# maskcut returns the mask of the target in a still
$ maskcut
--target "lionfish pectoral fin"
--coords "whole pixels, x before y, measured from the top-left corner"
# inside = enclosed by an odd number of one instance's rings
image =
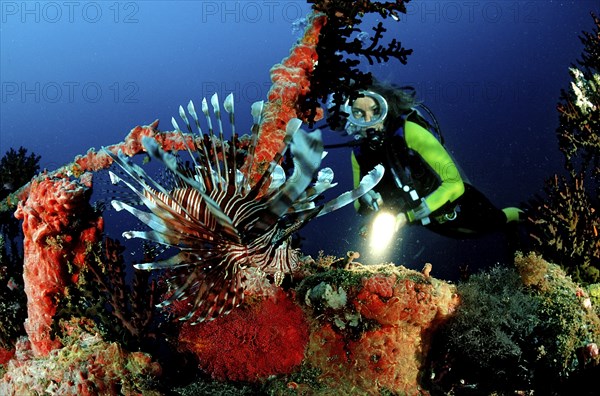
[[[309,134],[299,129],[294,135],[292,142],[291,149],[294,159],[294,170],[292,176],[286,181],[277,195],[273,198],[269,204],[269,209],[275,216],[280,217],[287,212],[293,204],[309,186],[316,171],[320,165],[323,148],[320,129]]]
[[[120,149],[116,155],[109,150],[105,148],[102,149],[112,158],[115,163],[119,165],[121,169],[143,188],[143,190],[147,192],[151,195],[153,195],[155,189],[167,195],[168,193],[161,184],[152,179],[141,167],[131,161],[131,159],[124,154]],[[129,183],[126,183],[128,187],[139,195],[143,195]],[[124,182],[124,180],[118,178],[118,181]],[[147,182],[150,182],[154,185],[152,186]]]
[[[104,149],[123,170],[126,173],[142,187],[141,192],[130,183],[113,174],[111,176],[111,180],[123,183],[138,196],[144,205],[156,215],[160,213],[161,221],[177,222],[181,222],[183,219],[182,215],[178,213],[171,207],[164,202],[164,197],[172,198],[171,194],[164,187],[147,175],[147,173],[123,154],[120,150],[117,156],[106,149]],[[122,203],[116,205],[113,202],[113,207],[118,210],[125,209],[135,215],[145,216],[144,212],[139,211],[135,214]],[[185,206],[178,205],[182,212],[191,217]],[[155,186],[156,190],[147,183],[150,182]],[[121,209],[117,205],[123,205]],[[143,221],[145,219],[139,218]]]
[[[317,216],[321,209],[321,207],[313,207],[312,208],[296,212],[293,212],[281,218],[280,223],[278,223],[279,232],[274,237],[271,243],[277,245],[283,241],[287,240],[291,235],[300,229],[313,218]]]
[[[280,188],[284,183],[286,179],[286,175],[284,169],[280,165],[276,165],[275,169],[274,170],[271,175],[271,181],[269,185],[269,192],[271,192]]]
[[[170,232],[170,229],[162,218],[151,213],[139,210],[140,209],[135,208],[130,205],[120,201],[114,200],[111,203],[112,207],[117,211],[125,210],[130,213],[152,229],[162,233],[166,233]]]
[[[199,182],[195,179],[186,175],[179,170],[176,156],[161,149],[158,143],[155,139],[148,137],[142,137],[142,144],[149,155],[163,163],[169,170],[185,181],[186,184],[199,191],[204,191],[205,188],[204,184]]]
[[[384,168],[380,163],[362,178],[357,188],[353,190],[345,192],[336,198],[326,203],[322,208],[318,215],[319,216],[329,213],[351,203],[365,194],[376,186],[382,178],[384,173]]]
[[[134,267],[139,270],[147,270],[145,271],[160,269],[173,269],[188,266],[194,265],[201,260],[198,256],[190,253],[186,251],[181,251],[181,252],[167,259],[153,262],[135,264]]]

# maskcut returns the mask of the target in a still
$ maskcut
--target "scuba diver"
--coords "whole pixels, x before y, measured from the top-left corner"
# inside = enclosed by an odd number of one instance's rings
[[[357,140],[353,142],[352,163],[355,185],[365,172],[381,162],[387,169],[382,180],[373,190],[363,196],[355,205],[361,214],[384,207],[396,214],[396,228],[408,223],[420,223],[436,233],[455,238],[466,238],[504,229],[507,224],[523,221],[523,211],[515,207],[497,208],[479,191],[464,180],[451,156],[445,148],[435,118],[427,108],[415,100],[415,91],[374,83],[368,90],[360,91],[360,96],[351,103],[346,102],[342,109],[347,115],[346,132]],[[433,120],[434,126],[422,116],[417,107],[423,108]]]

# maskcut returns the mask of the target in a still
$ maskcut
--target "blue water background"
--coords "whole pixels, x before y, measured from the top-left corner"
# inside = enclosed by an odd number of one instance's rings
[[[227,93],[234,92],[238,132],[249,132],[251,102],[267,98],[270,67],[286,56],[299,34],[292,32],[292,22],[309,13],[309,6],[302,1],[121,1],[73,2],[1,1],[0,48],[0,154],[20,145],[42,156],[41,167],[54,170],[89,149],[121,142],[131,128],[160,119],[162,130],[170,129],[170,118],[191,98],[197,102],[216,91],[224,98]],[[414,51],[405,67],[396,61],[370,66],[365,60],[362,67],[380,79],[415,86],[421,99],[434,111],[442,127],[447,145],[472,183],[499,206],[518,205],[541,191],[545,178],[563,170],[555,133],[558,122],[555,108],[561,89],[569,87],[568,67],[580,56],[582,46],[577,35],[594,27],[589,11],[600,12],[597,1],[572,1],[414,1],[399,22],[385,20],[389,38],[394,37]],[[458,241],[440,237],[417,227],[403,230],[394,251],[384,258],[419,270],[425,262],[432,262],[435,276],[456,279],[460,265],[481,268],[505,260],[505,238],[499,234],[470,241]],[[321,249],[327,254],[341,255],[350,250],[363,251],[362,263],[373,263],[383,259],[369,256],[357,233],[365,219],[358,218],[350,207],[312,222],[302,233],[305,252],[315,255]],[[323,164],[335,169],[339,193],[351,188],[348,149],[332,150]],[[331,131],[323,131],[326,144],[344,140]],[[368,17],[361,28],[368,33],[379,18]]]

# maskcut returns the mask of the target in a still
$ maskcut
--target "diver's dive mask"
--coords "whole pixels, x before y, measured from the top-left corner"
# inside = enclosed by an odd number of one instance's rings
[[[375,131],[375,126],[383,122],[387,116],[388,110],[388,104],[384,97],[377,93],[372,91],[359,91],[361,98],[364,97],[372,99],[374,103],[370,109],[355,108],[354,103],[350,104],[348,100],[341,108],[348,115],[345,129],[348,134],[353,136],[357,139],[369,137],[367,131]],[[366,117],[365,110],[372,112],[370,119],[367,122]]]

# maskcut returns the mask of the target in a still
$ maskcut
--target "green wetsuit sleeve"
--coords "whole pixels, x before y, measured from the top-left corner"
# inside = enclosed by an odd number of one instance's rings
[[[361,178],[361,176],[360,165],[359,165],[355,155],[353,151],[351,154],[352,173],[353,175],[353,182],[354,188],[357,188],[360,182]],[[354,201],[354,207],[357,212],[360,208],[360,203],[358,199]]]
[[[457,167],[449,154],[439,141],[428,131],[419,125],[413,122],[407,121],[405,125],[405,137],[408,147],[420,155],[423,159],[439,177],[441,182],[440,186],[426,197],[425,201],[431,212],[434,212],[448,202],[453,202],[464,193],[464,184]]]

